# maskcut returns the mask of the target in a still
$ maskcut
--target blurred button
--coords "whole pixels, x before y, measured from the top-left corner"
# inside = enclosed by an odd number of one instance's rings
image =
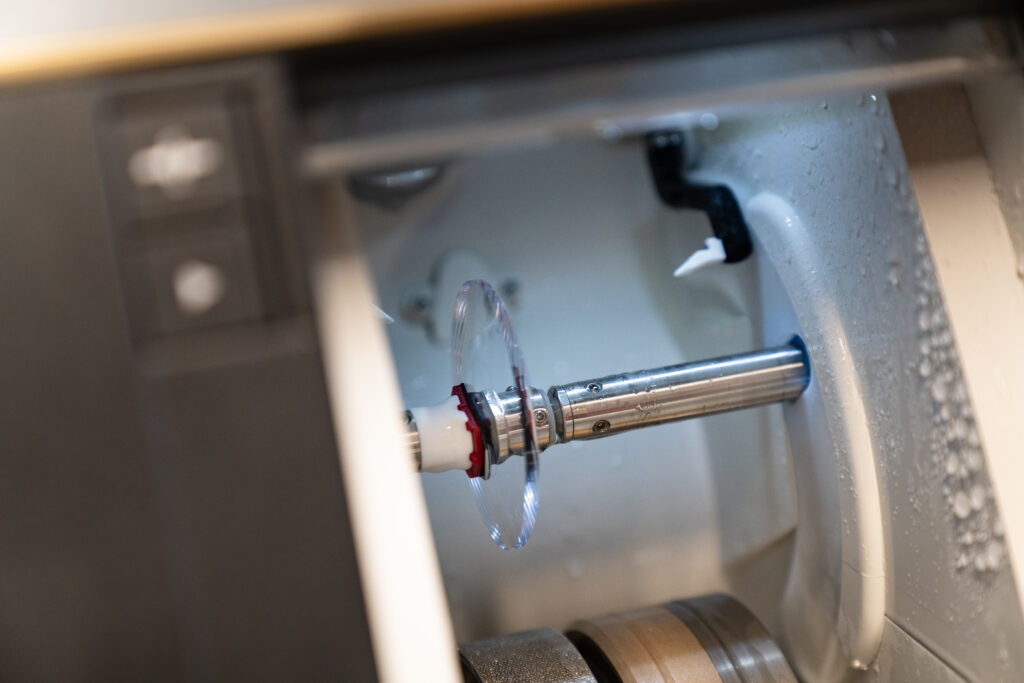
[[[225,273],[215,265],[200,260],[187,260],[175,269],[172,279],[173,290],[179,308],[184,314],[192,316],[202,315],[219,303],[224,298],[228,283]]]
[[[185,127],[180,125],[169,125],[157,130],[153,145],[137,150],[129,159],[129,175],[136,186],[155,186],[160,188],[168,199],[177,200],[192,196],[199,181],[215,172],[223,164],[224,152],[223,145],[215,139],[193,137]]]
[[[122,115],[115,124],[120,150],[117,160],[121,191],[116,199],[127,212],[124,219],[150,218],[197,209],[207,209],[224,200],[235,200],[244,195],[240,169],[239,147],[236,141],[231,108],[219,100],[212,99],[189,107],[173,107],[154,111],[147,109]]]
[[[216,233],[193,234],[182,240],[161,240],[127,262],[129,294],[139,333],[145,338],[262,319],[263,312],[262,297],[247,232],[240,230],[226,230]]]

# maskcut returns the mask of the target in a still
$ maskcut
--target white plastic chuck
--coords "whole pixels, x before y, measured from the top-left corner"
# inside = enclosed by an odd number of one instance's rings
[[[421,472],[440,472],[457,469],[466,470],[471,467],[470,455],[474,449],[472,434],[467,428],[467,416],[459,408],[460,399],[456,396],[452,396],[443,402],[435,405],[410,409],[419,432],[421,465]]]

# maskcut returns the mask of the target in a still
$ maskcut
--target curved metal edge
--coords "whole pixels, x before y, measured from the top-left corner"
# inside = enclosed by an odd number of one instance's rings
[[[885,544],[876,463],[863,400],[841,320],[832,303],[828,284],[818,267],[821,260],[798,215],[782,198],[770,193],[760,193],[747,203],[747,216],[760,250],[773,264],[787,264],[777,269],[784,290],[796,304],[795,314],[812,361],[811,383],[802,400],[783,408],[792,446],[797,493],[797,531],[795,555],[783,602],[783,639],[791,661],[803,679],[825,681],[840,679],[849,668],[865,669],[875,659],[881,643],[885,612]],[[826,373],[814,373],[814,367],[827,368]],[[811,293],[805,297],[793,296],[798,292]]]

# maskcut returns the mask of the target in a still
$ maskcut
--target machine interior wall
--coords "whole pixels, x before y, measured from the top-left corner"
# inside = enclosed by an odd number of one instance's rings
[[[462,156],[449,163],[440,182],[397,209],[364,203],[358,212],[364,243],[380,289],[381,306],[398,320],[388,328],[404,395],[409,406],[437,401],[451,381],[446,347],[402,315],[415,293],[431,290],[431,271],[444,271],[452,253],[502,282],[516,282],[514,320],[536,386],[637,367],[651,366],[752,348],[775,333],[788,305],[764,285],[792,263],[758,254],[742,265],[714,267],[679,281],[670,272],[709,234],[700,213],[671,211],[655,201],[640,142],[633,137],[613,142],[584,136],[557,143]],[[979,572],[956,564],[962,531],[943,488],[946,449],[959,447],[946,439],[933,383],[921,373],[921,308],[944,320],[941,292],[937,295],[912,188],[884,91],[716,111],[720,126],[693,134],[697,178],[728,183],[744,204],[765,191],[785,199],[801,217],[820,268],[831,282],[826,293],[841,317],[864,397],[880,478],[888,560],[886,644],[896,634],[919,639],[962,673],[984,679],[1004,677],[1019,666],[1013,647],[998,646],[999,657],[987,657],[981,643],[993,631],[1012,644],[1024,633],[1018,613],[998,606],[1018,603],[1012,578],[1003,565]],[[777,409],[760,409],[626,435],[544,455],[541,523],[526,550],[511,554],[495,550],[481,528],[462,473],[425,477],[424,484],[459,640],[541,625],[562,626],[574,617],[711,590],[729,590],[750,603],[770,628],[779,628],[777,599],[790,562],[794,521],[793,493],[785,428]],[[922,607],[939,594],[950,595],[946,615]],[[960,374],[954,345],[947,351],[951,388]],[[966,613],[986,622],[965,632],[958,624]],[[436,325],[446,325],[444,300],[430,309]],[[803,297],[823,294],[788,291],[799,318]],[[969,414],[969,397],[953,408]]]
[[[403,305],[429,285],[431,270],[462,259],[502,282],[516,282],[513,316],[533,385],[540,386],[631,369],[663,365],[754,348],[761,336],[756,259],[733,268],[710,270],[688,282],[671,279],[671,271],[710,234],[704,214],[660,207],[648,177],[642,147],[632,142],[613,146],[594,139],[463,159],[452,164],[437,185],[397,210],[365,204],[358,211],[366,252],[376,274],[382,308],[398,320],[388,327],[406,405],[440,402],[452,383],[448,347],[402,317]],[[464,473],[424,476],[423,480],[457,632],[461,640],[545,624],[562,626],[575,617],[667,599],[684,591],[732,590],[747,594],[769,622],[776,612],[768,591],[753,590],[755,584],[782,586],[793,524],[793,497],[780,409],[773,407],[647,430],[602,441],[560,448],[543,455],[540,525],[524,551],[498,551],[482,529]],[[436,326],[447,327],[455,290],[438,292]],[[466,278],[483,275],[467,264]]]

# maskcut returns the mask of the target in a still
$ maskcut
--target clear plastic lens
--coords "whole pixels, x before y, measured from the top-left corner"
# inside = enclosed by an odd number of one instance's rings
[[[498,295],[489,284],[481,280],[472,280],[464,283],[457,296],[453,318],[452,355],[455,384],[465,384],[469,392],[516,390],[524,408],[522,412],[526,446],[522,455],[514,455],[500,465],[492,463],[488,478],[471,478],[470,483],[482,517],[495,543],[502,549],[521,548],[528,540],[535,524],[538,505],[538,489],[539,457],[536,447],[536,433],[525,366],[511,324],[507,310]]]

